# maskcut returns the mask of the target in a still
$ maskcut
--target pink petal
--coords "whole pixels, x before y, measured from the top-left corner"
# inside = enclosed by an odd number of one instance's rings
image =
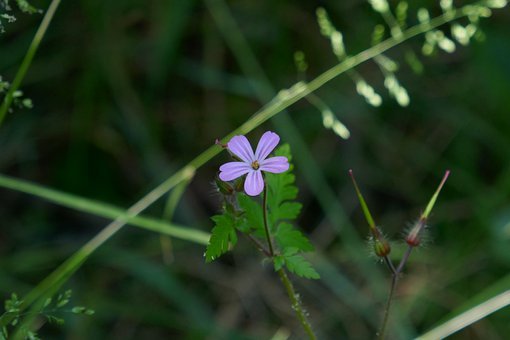
[[[238,135],[233,137],[227,144],[228,149],[235,155],[247,163],[251,164],[255,160],[252,148],[249,142],[246,137],[242,135]]]
[[[263,160],[260,165],[260,170],[269,172],[274,173],[281,173],[287,171],[289,168],[288,158],[281,156],[275,156],[277,157],[273,157]]]
[[[264,187],[264,183],[262,175],[260,170],[256,170],[258,171],[250,171],[247,176],[245,182],[244,189],[247,195],[251,196],[255,196],[259,195],[262,191]]]
[[[220,168],[220,172],[219,177],[222,181],[228,181],[233,180],[247,173],[252,169],[250,165],[246,163],[242,162],[231,162],[223,164]]]
[[[265,159],[274,149],[279,142],[281,138],[275,133],[270,131],[266,131],[261,137],[259,142],[255,153],[255,157],[259,162]]]

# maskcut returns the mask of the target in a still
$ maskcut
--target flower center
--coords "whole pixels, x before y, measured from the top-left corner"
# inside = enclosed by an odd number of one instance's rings
[[[254,170],[258,170],[260,166],[257,160],[256,160],[252,162],[251,166]]]

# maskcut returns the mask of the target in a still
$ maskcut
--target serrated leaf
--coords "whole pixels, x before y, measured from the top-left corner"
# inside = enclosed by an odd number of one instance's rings
[[[235,222],[234,218],[230,215],[217,215],[212,217],[212,219],[215,223],[205,254],[206,262],[210,262],[214,260],[218,257],[225,253],[229,250],[229,243],[233,246],[237,243],[237,237],[235,227]]]
[[[270,224],[274,229],[278,222],[283,219],[291,220],[296,219],[301,209],[301,204],[294,202],[288,202],[295,200],[297,196],[298,190],[294,183],[295,181],[295,177],[292,173],[293,167],[291,163],[288,172],[278,174],[266,173],[265,179],[268,189],[267,206],[268,204],[268,215]],[[291,162],[291,156],[289,144],[285,144],[275,150],[275,155],[287,157]]]
[[[315,250],[313,246],[307,238],[298,230],[288,223],[281,223],[278,227],[275,237],[276,241],[284,253],[288,253],[288,249],[291,248],[302,251],[306,252]]]
[[[306,260],[303,256],[296,254],[291,255],[287,256],[284,253],[285,262],[286,266],[290,272],[302,277],[312,279],[318,279],[321,277],[312,266],[311,263]]]
[[[280,220],[292,220],[296,219],[301,211],[302,205],[301,203],[295,202],[285,202],[280,205],[280,206],[275,217],[275,219]]]
[[[242,194],[239,194],[238,201],[240,207],[244,212],[243,218],[239,228],[242,232],[247,232],[251,230],[264,231],[263,220],[263,213],[261,205],[246,195]]]

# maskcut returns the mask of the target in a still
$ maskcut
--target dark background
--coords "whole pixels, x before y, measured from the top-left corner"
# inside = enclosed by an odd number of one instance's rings
[[[311,258],[323,278],[318,282],[292,277],[320,338],[373,338],[386,297],[390,274],[371,257],[364,243],[368,230],[346,171],[353,168],[376,221],[395,242],[392,254],[397,262],[403,253],[402,233],[421,213],[446,169],[453,171],[432,214],[428,245],[413,254],[399,288],[393,318],[405,338],[426,331],[466,303],[487,299],[494,284],[509,285],[510,249],[510,12],[507,8],[480,22],[485,38],[448,54],[440,51],[431,57],[421,56],[421,35],[387,53],[401,65],[397,77],[410,94],[412,104],[402,109],[387,95],[379,69],[370,61],[357,69],[383,98],[383,105],[373,109],[356,93],[354,83],[344,74],[316,91],[351,131],[351,139],[344,141],[322,126],[320,112],[303,99],[247,136],[255,142],[265,130],[275,130],[293,149],[303,214],[299,222],[318,250]],[[267,78],[275,89],[288,88],[298,80],[292,56],[297,49],[305,52],[309,66],[308,80],[337,64],[328,41],[321,36],[315,20],[315,8],[323,5],[344,37],[348,53],[355,54],[369,47],[373,25],[384,22],[365,1],[228,1],[228,5],[240,29],[230,33],[243,35],[264,71],[256,80],[246,75],[204,1],[140,1],[63,0],[21,87],[35,108],[14,111],[0,128],[0,172],[70,193],[107,202],[126,208],[214,142],[240,125],[262,106],[252,81]],[[66,315],[63,327],[47,326],[40,333],[43,338],[68,339],[266,338],[290,332],[295,339],[303,336],[276,275],[247,241],[242,240],[234,252],[211,264],[204,264],[204,246],[173,239],[170,259],[163,260],[160,235],[127,226],[92,256],[65,286],[74,290],[73,303],[96,309],[94,317]],[[24,294],[106,225],[107,220],[50,204],[37,198],[6,189],[0,189],[0,291],[5,299],[13,292]],[[202,167],[186,191],[173,221],[208,232],[213,227],[209,217],[219,210],[219,200],[211,183],[226,155],[222,154]],[[11,81],[43,16],[18,14],[17,23],[6,25],[7,32],[0,36],[0,74]],[[508,307],[459,333],[452,338],[502,339],[510,332]],[[414,24],[417,7],[426,6],[434,16],[441,13],[437,1],[412,1],[409,21]],[[425,67],[422,74],[414,73],[403,57],[412,48]],[[161,219],[165,203],[162,198],[145,213]],[[46,9],[47,0],[32,3]]]

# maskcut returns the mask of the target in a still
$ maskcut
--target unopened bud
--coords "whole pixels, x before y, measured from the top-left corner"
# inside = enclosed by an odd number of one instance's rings
[[[216,186],[217,186],[219,192],[225,195],[232,195],[234,192],[234,187],[230,184],[221,180],[218,178],[216,178],[215,181]]]
[[[244,187],[245,179],[246,176],[243,176],[239,178],[234,182],[234,190],[237,192],[242,192],[244,191]]]
[[[376,255],[380,257],[384,257],[388,255],[391,251],[391,249],[390,245],[387,240],[381,237],[380,239],[375,239],[374,244],[374,250]]]
[[[378,228],[377,227],[373,229],[371,229],[372,236],[374,241],[373,247],[374,245],[374,250],[376,255],[380,257],[384,257],[388,255],[391,251],[391,247],[389,243]]]

